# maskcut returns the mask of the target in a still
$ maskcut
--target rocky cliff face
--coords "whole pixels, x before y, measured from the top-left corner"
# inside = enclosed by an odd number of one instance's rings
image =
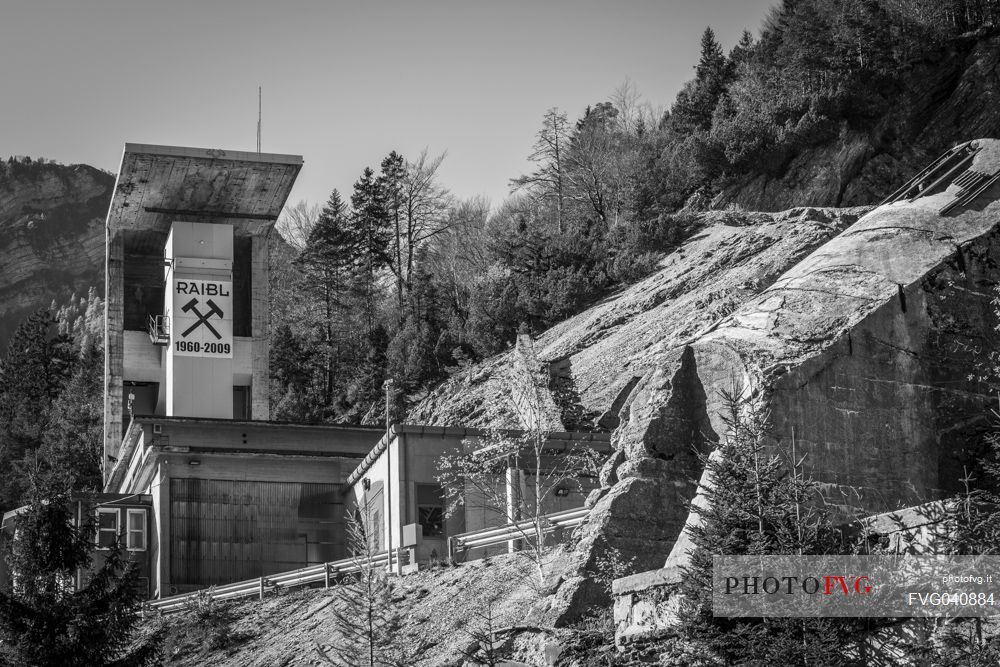
[[[860,219],[869,209],[799,209],[776,213],[703,213],[704,230],[662,261],[658,272],[540,335],[533,345],[539,361],[561,369],[572,380],[572,391],[585,413],[596,416],[597,426],[615,431],[616,453],[601,473],[604,491],[579,538],[577,570],[567,575],[559,590],[532,611],[533,622],[557,623],[590,604],[608,604],[589,573],[610,546],[634,558],[637,571],[662,566],[687,517],[687,502],[693,497],[700,468],[695,454],[718,429],[706,393],[716,391],[697,379],[708,370],[693,353],[691,343],[708,335],[773,286],[778,277]],[[508,388],[517,351],[488,360],[445,383],[425,399],[408,418],[414,423],[486,426],[487,415],[497,415],[507,406],[509,428],[521,427]],[[723,375],[725,358],[716,368]]]
[[[738,221],[750,226],[730,227],[737,219],[723,217],[665,261],[659,273],[543,335],[536,343],[540,359],[570,369],[581,402],[613,430],[616,452],[601,471],[602,488],[587,501],[593,509],[578,533],[578,568],[534,614],[538,622],[559,622],[604,599],[590,577],[600,555],[615,550],[635,557],[638,568],[662,564],[680,536],[702,469],[697,454],[707,454],[724,432],[722,391],[735,389],[771,418],[770,447],[787,456],[792,445],[806,472],[820,484],[826,506],[847,519],[938,499],[960,490],[960,479],[983,442],[992,395],[982,367],[1000,347],[995,299],[1000,257],[1000,140],[969,143],[913,181],[899,199],[859,217],[861,211],[797,210],[775,215],[752,214]],[[479,418],[476,405],[505,400],[492,386],[503,359],[488,364],[427,399],[423,414],[440,419]]]
[[[1000,137],[1000,108],[996,103],[1000,89],[1000,36],[978,38],[971,36],[934,61],[920,64],[910,72],[904,87],[915,92],[903,99],[874,127],[860,129],[844,127],[837,138],[825,144],[801,151],[772,171],[744,176],[731,184],[712,202],[715,209],[735,204],[747,210],[780,211],[796,206],[852,206],[877,202],[935,157],[957,143],[978,137]]]
[[[23,316],[35,309],[47,306],[55,299],[62,300],[74,293],[85,294],[90,286],[98,287],[103,294],[104,223],[114,183],[114,176],[86,165],[19,164],[0,164],[0,351],[5,351],[7,340]]]
[[[544,332],[533,344],[539,361],[561,367],[572,381],[571,392],[584,411],[609,430],[618,425],[622,407],[669,351],[712,327],[768,287],[785,271],[806,255],[858,220],[868,209],[835,209],[794,209],[778,214],[717,212],[702,214],[705,229],[661,262],[659,271],[642,281],[604,299],[590,309]],[[409,422],[446,426],[487,426],[485,406],[507,406],[508,426],[516,429],[520,424],[513,407],[506,398],[505,380],[516,361],[516,351],[490,359],[442,384],[408,415]]]

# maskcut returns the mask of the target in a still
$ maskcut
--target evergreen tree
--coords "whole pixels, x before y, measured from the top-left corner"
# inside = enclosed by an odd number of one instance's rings
[[[357,282],[355,261],[358,242],[349,225],[347,208],[338,191],[334,189],[319,216],[307,239],[305,248],[295,261],[302,273],[302,284],[306,292],[319,302],[320,312],[315,325],[319,331],[323,373],[323,406],[333,405],[336,378],[343,364],[346,343],[338,325],[343,323],[345,312],[352,304]]]
[[[56,321],[47,309],[42,309],[29,316],[15,331],[9,343],[6,357],[0,360],[0,458],[3,464],[0,474],[0,506],[11,508],[19,504],[24,490],[24,476],[17,463],[26,456],[32,457],[41,444],[48,423],[50,407],[72,375],[77,362],[77,355],[71,338],[65,334],[52,333]]]
[[[76,490],[98,491],[102,488],[101,459],[103,455],[103,443],[104,385],[103,380],[104,358],[102,349],[91,346],[82,350],[76,369],[59,394],[52,402],[38,455],[39,462],[53,475],[62,479],[64,484]]]
[[[316,351],[307,339],[301,336],[287,324],[282,324],[275,333],[272,340],[270,360],[270,372],[273,384],[277,390],[274,407],[274,418],[280,420],[311,422],[321,420],[321,415],[325,406],[321,393],[316,387],[314,381],[314,371],[316,367],[323,367],[316,355]]]
[[[705,502],[691,507],[701,521],[688,529],[694,548],[689,565],[682,569],[680,629],[683,642],[675,648],[680,651],[698,651],[705,665],[829,665],[850,664],[846,657],[852,644],[858,640],[858,627],[850,619],[790,619],[780,618],[740,619],[715,618],[712,613],[712,555],[815,555],[843,553],[846,546],[841,535],[825,512],[818,508],[816,485],[801,474],[799,461],[792,458],[790,467],[777,455],[768,453],[765,445],[769,427],[769,416],[760,412],[738,386],[724,394],[727,434],[712,456],[702,457],[710,482],[700,489]]]
[[[390,262],[391,235],[384,190],[380,185],[376,176],[370,168],[366,168],[361,177],[355,184],[351,200],[353,211],[351,218],[351,235],[357,241],[355,259],[364,296],[364,311],[368,333],[372,332],[376,327],[377,305],[377,281],[382,271]]]
[[[29,667],[58,665],[65,667],[139,666],[153,663],[157,650],[155,639],[133,647],[140,601],[133,565],[118,546],[112,549],[81,590],[74,591],[73,581],[78,572],[87,569],[92,563],[93,525],[74,526],[68,493],[61,483],[33,476],[28,506],[16,516],[7,560],[12,577],[12,589],[0,593],[0,655],[7,664]]]
[[[529,160],[536,164],[536,171],[512,180],[511,185],[514,190],[524,189],[533,190],[541,197],[554,202],[556,229],[561,235],[564,230],[566,187],[566,153],[568,141],[568,133],[567,114],[551,107],[544,115],[542,128],[538,133]]]
[[[404,293],[406,285],[405,263],[404,230],[404,199],[403,194],[406,169],[403,157],[394,150],[381,163],[377,184],[377,188],[385,205],[386,216],[391,227],[392,251],[388,264],[395,278],[397,303],[397,317],[401,318],[404,306]]]
[[[356,571],[336,588],[337,602],[332,613],[338,624],[339,636],[328,649],[316,645],[317,653],[326,663],[343,667],[410,667],[430,648],[424,639],[414,641],[400,635],[402,620],[393,600],[395,585],[386,572],[386,565],[375,560],[377,553],[376,537],[368,529],[362,516],[351,515],[347,524],[348,546],[352,553]]]
[[[384,423],[384,415],[380,409],[384,400],[383,385],[387,377],[386,369],[387,365],[386,353],[389,341],[389,336],[384,326],[378,322],[373,329],[362,334],[358,353],[354,359],[355,369],[346,388],[346,402],[348,406],[348,418],[351,422],[377,424]]]
[[[749,30],[744,30],[738,43],[730,52],[729,57],[729,63],[731,71],[734,76],[739,66],[750,62],[754,54],[755,48],[755,44],[753,36]]]
[[[713,112],[729,81],[730,68],[721,46],[716,39],[715,34],[711,27],[706,27],[701,39],[701,51],[698,63],[695,67],[695,77],[679,94],[671,110],[673,122],[683,128],[706,130],[711,126]]]
[[[700,84],[708,84],[722,77],[725,71],[725,58],[722,47],[717,40],[713,29],[709,26],[705,30],[701,38],[699,63],[695,66],[696,73],[695,80]]]

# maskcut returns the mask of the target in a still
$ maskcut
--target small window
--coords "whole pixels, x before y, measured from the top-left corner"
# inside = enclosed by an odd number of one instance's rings
[[[375,552],[383,550],[382,513],[380,509],[376,509],[371,512],[371,517],[369,533],[369,538],[371,542],[371,547]]]
[[[419,518],[419,524],[421,525],[423,537],[441,537],[444,533],[444,508],[440,506],[421,506],[418,508]]]
[[[96,545],[98,549],[111,549],[118,540],[119,530],[119,511],[116,509],[98,509],[97,514],[97,526]]]
[[[139,509],[129,509],[127,512],[128,519],[127,532],[127,549],[135,551],[144,551],[146,548],[146,511]]]
[[[423,537],[442,537],[445,533],[445,496],[443,488],[436,484],[416,484],[417,521],[422,528]]]

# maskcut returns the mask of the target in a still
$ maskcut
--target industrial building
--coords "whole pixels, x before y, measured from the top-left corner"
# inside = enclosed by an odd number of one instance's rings
[[[282,423],[268,420],[268,246],[275,224],[303,162],[300,156],[126,144],[107,220],[105,358],[104,497],[109,500],[142,499],[146,510],[142,548],[133,557],[144,559],[151,597],[161,597],[334,560],[347,556],[344,520],[362,507],[380,549],[405,547],[418,563],[445,555],[447,536],[498,521],[471,507],[447,520],[434,460],[450,450],[474,445],[481,432],[470,429],[396,425],[391,428]],[[564,433],[549,428],[553,450],[581,441],[609,451],[609,435]],[[589,487],[561,492],[550,511],[581,506]],[[124,516],[115,526],[126,537],[130,519]]]

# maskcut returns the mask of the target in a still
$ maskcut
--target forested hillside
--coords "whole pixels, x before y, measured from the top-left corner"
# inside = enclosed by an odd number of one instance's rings
[[[22,319],[38,308],[49,306],[54,299],[64,302],[74,293],[86,294],[90,286],[103,293],[104,222],[115,176],[86,165],[63,165],[40,159],[13,157],[0,162],[0,350],[5,349],[9,337]]]
[[[996,0],[784,0],[769,13],[758,38],[748,32],[727,51],[707,28],[693,74],[668,111],[657,116],[629,84],[574,116],[555,108],[545,113],[530,156],[535,170],[511,180],[512,197],[492,207],[485,200],[455,201],[436,177],[441,157],[388,155],[377,168],[365,169],[350,194],[333,193],[322,210],[298,206],[282,223],[295,251],[278,265],[273,366],[275,415],[280,418],[378,422],[383,380],[393,378],[397,418],[434,384],[469,363],[508,348],[519,331],[538,332],[580,311],[615,288],[648,274],[663,255],[700,226],[695,212],[715,206],[774,211],[797,206],[841,206],[877,202],[921,165],[958,140],[1000,134],[1000,115],[993,104],[1000,40],[995,34],[1000,5]]]
[[[438,176],[442,157],[390,153],[378,164],[358,167],[359,177],[350,192],[332,192],[325,205],[301,204],[285,211],[272,254],[272,417],[279,419],[339,422],[380,422],[384,380],[393,379],[394,418],[401,418],[443,379],[511,346],[518,331],[539,333],[654,271],[663,257],[702,226],[705,209],[783,210],[795,206],[840,206],[874,203],[946,147],[969,138],[1000,135],[997,74],[1000,69],[999,0],[783,0],[767,15],[757,36],[747,31],[736,45],[720,45],[710,27],[703,35],[700,53],[692,53],[692,77],[666,111],[656,112],[629,83],[610,93],[598,90],[588,109],[546,111],[533,142],[529,174],[511,174],[511,196],[503,202],[455,199]],[[94,294],[69,305],[99,318],[104,218],[113,177],[83,165],[68,167],[21,159],[7,162],[0,187],[0,343],[28,313],[48,307],[65,334],[69,325],[54,312],[94,286]],[[0,469],[26,457],[31,463],[46,442],[54,442],[67,414],[91,420],[72,429],[93,429],[100,414],[100,365],[91,355],[101,342],[62,339],[39,313],[26,323],[0,366]],[[98,454],[79,439],[80,484],[92,484]],[[20,491],[8,483],[3,490],[4,503],[14,502]],[[662,99],[660,91],[641,91],[652,100]],[[39,361],[44,354],[65,364]]]

